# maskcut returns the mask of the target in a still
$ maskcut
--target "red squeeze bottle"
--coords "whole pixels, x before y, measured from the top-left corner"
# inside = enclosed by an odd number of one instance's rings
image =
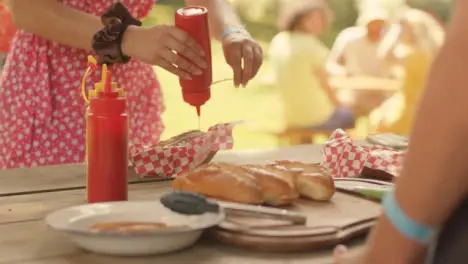
[[[127,200],[128,135],[128,125],[126,109],[126,99],[121,89],[117,89],[115,83],[111,83],[111,72],[107,72],[107,65],[102,65],[102,79],[101,83],[96,84],[96,89],[92,92],[93,96],[89,96],[89,107],[87,115],[87,162],[86,166],[87,180],[87,197],[88,203],[115,201],[123,201]]]
[[[192,6],[182,8],[176,11],[175,16],[175,25],[189,34],[203,48],[208,68],[204,70],[202,75],[192,76],[192,80],[187,80],[180,78],[179,81],[182,88],[182,95],[185,102],[195,107],[200,118],[200,107],[206,103],[210,98],[211,94],[210,87],[212,83],[212,69],[211,46],[211,42],[208,24],[208,11],[205,7]]]

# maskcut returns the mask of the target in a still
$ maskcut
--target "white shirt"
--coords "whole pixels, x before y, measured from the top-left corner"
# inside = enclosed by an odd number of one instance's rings
[[[389,77],[391,73],[389,65],[377,56],[377,52],[380,42],[372,42],[367,37],[367,30],[363,27],[352,27],[342,31],[337,38],[330,54],[330,61],[339,61],[340,57],[344,58],[344,67],[346,68],[347,72],[353,75],[367,75],[375,77]]]

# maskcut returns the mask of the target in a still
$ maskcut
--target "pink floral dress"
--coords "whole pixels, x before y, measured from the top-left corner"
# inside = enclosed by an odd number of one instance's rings
[[[87,52],[58,44],[41,38],[33,34],[20,31],[14,38],[11,51],[0,79],[0,169],[4,169],[70,163],[80,163],[84,161],[85,151],[85,112],[86,106],[80,94],[80,80],[87,66]],[[163,129],[161,114],[163,110],[162,94],[153,67],[133,59],[128,64],[112,66],[113,80],[125,89],[128,102],[128,108],[131,143],[146,144],[153,144],[157,142]],[[99,16],[103,13],[116,1],[112,0],[59,0],[64,4],[79,10]],[[154,0],[121,0],[136,18],[141,19],[146,16],[154,4]],[[100,72],[96,72],[88,82],[88,90],[99,78]]]

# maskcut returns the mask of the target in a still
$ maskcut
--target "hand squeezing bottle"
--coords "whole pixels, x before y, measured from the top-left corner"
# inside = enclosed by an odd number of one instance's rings
[[[115,201],[122,201],[127,200],[128,132],[128,123],[126,111],[126,99],[122,89],[117,89],[117,84],[111,82],[111,73],[105,64],[102,65],[102,78],[101,82],[95,84],[95,89],[88,92],[88,96],[86,96],[85,85],[85,80],[91,69],[97,68],[94,59],[90,56],[89,61],[90,67],[83,78],[82,87],[82,93],[83,97],[89,104],[86,115],[86,170],[87,184],[86,186],[88,203]]]
[[[208,13],[207,8],[195,6],[191,6],[183,8],[176,11],[175,16],[175,25],[189,34],[203,49],[205,54],[206,62],[208,66],[201,75],[192,76],[192,80],[179,79],[182,90],[183,100],[196,108],[198,116],[200,117],[200,108],[210,99],[211,95],[210,87],[212,83],[212,68],[211,47],[211,43],[208,24]]]

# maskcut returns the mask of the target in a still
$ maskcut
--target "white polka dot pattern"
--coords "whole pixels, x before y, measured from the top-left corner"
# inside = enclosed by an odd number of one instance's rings
[[[18,32],[13,42],[12,49],[0,80],[0,169],[30,167],[45,165],[72,163],[80,163],[84,161],[85,149],[85,103],[81,97],[79,88],[82,75],[86,67],[88,53],[84,51],[64,46],[25,32]],[[128,102],[128,108],[131,144],[157,144],[163,129],[160,117],[163,110],[162,94],[154,71],[151,66],[132,59],[128,64],[112,66],[113,80],[125,89]],[[62,0],[63,3],[88,13],[99,15],[107,10],[114,0]],[[147,15],[155,0],[121,0],[137,18],[141,18]],[[88,81],[87,88],[91,88],[93,83],[99,80],[100,72],[96,72]]]

